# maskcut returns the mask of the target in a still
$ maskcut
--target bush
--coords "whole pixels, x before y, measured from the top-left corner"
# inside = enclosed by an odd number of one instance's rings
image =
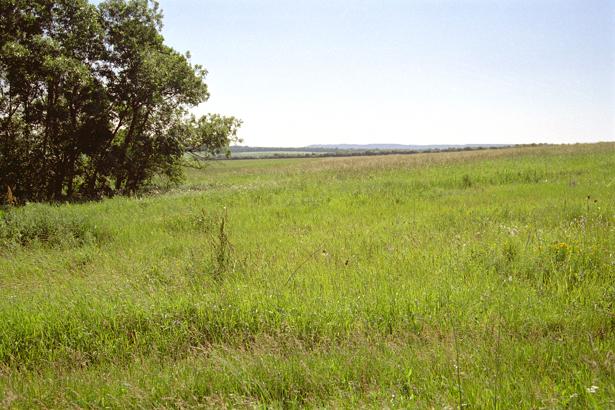
[[[35,205],[29,205],[25,207],[4,211],[0,216],[0,247],[21,246],[31,246],[35,244],[39,244],[50,247],[82,245],[86,243],[98,243],[110,236],[108,232],[97,226],[85,215],[74,212],[66,212],[66,208],[61,209],[55,206]]]

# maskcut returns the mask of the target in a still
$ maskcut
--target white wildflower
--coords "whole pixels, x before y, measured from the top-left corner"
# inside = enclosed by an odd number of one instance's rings
[[[599,388],[598,386],[593,385],[587,388],[586,387],[587,392],[591,394],[595,394]]]

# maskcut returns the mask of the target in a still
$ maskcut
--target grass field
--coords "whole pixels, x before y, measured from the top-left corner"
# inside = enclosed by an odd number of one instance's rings
[[[300,157],[319,156],[325,154],[326,152],[300,151],[249,151],[247,152],[237,152],[232,154],[232,158],[265,158],[288,157]]]
[[[217,162],[203,170],[188,170],[188,181],[180,188],[140,198],[118,198],[80,205],[29,205],[5,213],[0,232],[0,407],[105,408],[267,407],[392,408],[543,408],[615,408],[615,143],[374,157],[293,159]]]

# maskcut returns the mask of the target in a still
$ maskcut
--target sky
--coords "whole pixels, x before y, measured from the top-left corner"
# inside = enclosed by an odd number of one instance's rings
[[[207,67],[211,98],[196,109],[197,113],[215,112],[240,118],[244,122],[240,134],[246,146],[303,146],[311,144],[369,143],[432,144],[531,143],[564,143],[615,140],[615,0],[176,0],[158,0],[165,16],[163,34],[168,44],[180,52],[191,51],[192,62]]]

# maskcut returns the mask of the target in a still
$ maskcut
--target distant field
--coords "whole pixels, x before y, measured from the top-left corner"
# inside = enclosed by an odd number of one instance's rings
[[[326,152],[300,151],[256,151],[252,152],[239,152],[233,153],[232,158],[242,158],[246,157],[261,158],[275,157],[279,156],[290,157],[288,156],[297,157],[314,156],[326,154]]]
[[[289,148],[234,146],[231,147],[232,156],[228,157],[221,153],[217,159],[222,160],[249,159],[311,157],[317,156],[324,157],[372,156],[385,155],[400,155],[415,154],[421,152],[435,152],[446,151],[446,152],[491,149],[500,149],[508,146],[491,144],[481,145],[406,145],[408,146],[386,144],[380,145],[376,144],[368,145],[342,145],[338,146],[334,145],[326,146],[310,146],[302,148]]]
[[[30,205],[4,213],[0,227],[0,407],[106,408],[269,407],[478,408],[615,408],[615,143],[523,148],[429,154],[214,162],[203,170],[189,169],[186,184],[158,196],[118,198],[80,205]]]

